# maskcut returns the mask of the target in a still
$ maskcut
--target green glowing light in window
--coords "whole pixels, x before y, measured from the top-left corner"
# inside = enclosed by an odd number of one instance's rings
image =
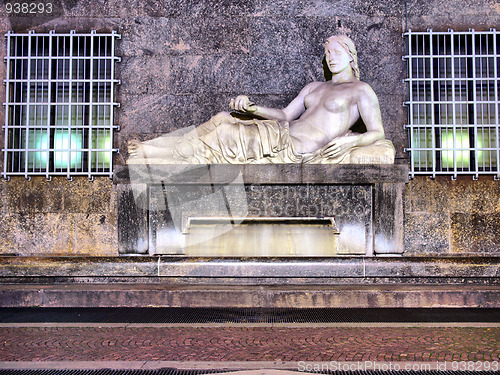
[[[69,135],[67,130],[56,130],[54,134],[54,149],[59,150],[68,150],[66,151],[54,151],[54,168],[63,169],[68,167],[74,169],[82,165],[82,151],[68,151],[71,150],[81,149],[83,145],[83,138],[81,133],[73,130]]]
[[[484,130],[482,131],[478,131],[477,140],[477,145],[478,151],[477,153],[479,166],[484,167],[497,167],[497,154],[495,149],[497,144],[496,135],[494,132]],[[491,149],[489,150],[483,150],[485,149]]]
[[[27,148],[34,151],[28,151],[27,169],[31,170],[45,170],[47,164],[48,156],[48,151],[49,145],[47,131],[45,130],[29,130],[28,135],[28,143]],[[24,131],[21,138],[21,142],[23,146],[26,144],[26,135]],[[25,153],[22,153],[21,162],[23,166],[25,163]]]
[[[468,129],[457,129],[455,135],[452,129],[442,129],[441,134],[442,160],[442,168],[454,168],[455,162],[454,158],[456,154],[456,164],[458,168],[469,168],[470,162],[470,146]]]
[[[97,131],[92,134],[92,148],[97,149],[106,149],[110,150],[112,147],[111,136],[108,130],[104,130],[100,131]],[[98,151],[92,153],[92,168],[103,168],[109,166],[111,159],[111,153],[107,151]]]

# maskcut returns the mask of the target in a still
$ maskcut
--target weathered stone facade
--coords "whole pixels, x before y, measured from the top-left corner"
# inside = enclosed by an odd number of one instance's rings
[[[357,44],[362,79],[371,85],[379,97],[386,135],[396,146],[398,164],[408,164],[408,155],[403,151],[408,143],[405,129],[406,113],[402,104],[406,96],[403,32],[406,28],[444,30],[488,29],[500,25],[500,8],[494,0],[452,0],[423,2],[414,0],[367,1],[245,0],[220,1],[208,0],[190,1],[152,0],[73,0],[53,1],[54,13],[47,17],[9,16],[2,5],[0,13],[0,32],[15,31],[116,31],[123,35],[117,46],[117,55],[123,59],[117,66],[117,77],[122,83],[117,92],[117,100],[122,106],[116,110],[116,123],[121,126],[115,146],[123,151],[115,157],[116,165],[123,164],[126,157],[126,141],[132,138],[148,139],[165,132],[201,123],[217,112],[227,110],[229,99],[239,94],[248,94],[256,103],[276,108],[286,105],[307,82],[323,79],[322,55],[324,38],[338,32],[346,32]],[[13,178],[0,184],[1,219],[0,254],[33,255],[118,255],[116,187],[108,178],[98,178],[92,182],[80,177],[68,182],[65,178],[55,178],[49,182],[42,178]],[[500,183],[489,176],[475,181],[466,176],[453,181],[446,177],[435,178],[419,177],[407,183],[405,206],[405,256],[498,256],[500,252]],[[5,64],[0,60],[0,80],[5,78]],[[0,38],[0,54],[5,55],[5,41]],[[5,102],[5,90],[1,89],[0,100]],[[0,106],[0,117],[4,118],[4,108]]]

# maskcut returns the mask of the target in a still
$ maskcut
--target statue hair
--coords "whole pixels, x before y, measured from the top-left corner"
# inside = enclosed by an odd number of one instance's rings
[[[350,64],[353,74],[355,78],[360,79],[360,72],[358,64],[357,55],[357,51],[354,42],[348,36],[344,35],[335,35],[330,37],[326,40],[325,45],[330,42],[336,41],[345,49],[352,60]]]

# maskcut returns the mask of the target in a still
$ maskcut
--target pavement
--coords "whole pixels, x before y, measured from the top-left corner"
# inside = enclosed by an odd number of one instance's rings
[[[127,369],[151,369],[169,367],[188,369],[276,370],[313,371],[323,365],[323,370],[346,370],[393,369],[430,370],[477,370],[500,371],[500,324],[496,323],[271,323],[169,324],[86,323],[4,323],[0,325],[0,369],[100,369],[104,368]]]

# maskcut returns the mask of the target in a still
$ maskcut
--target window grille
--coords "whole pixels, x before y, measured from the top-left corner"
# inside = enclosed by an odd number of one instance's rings
[[[445,32],[414,32],[410,30],[405,33],[409,54],[404,57],[408,67],[408,101],[404,103],[408,106],[409,123],[406,127],[409,131],[410,146],[406,151],[410,152],[411,162],[410,178],[416,175],[451,175],[453,179],[460,174],[470,174],[475,179],[484,174],[494,175],[497,180],[500,176],[499,167],[500,154],[499,139],[499,123],[500,60],[499,49],[500,34],[494,29],[482,32],[471,30],[467,32],[456,32],[452,30]]]
[[[119,104],[114,102],[114,88],[120,82],[114,79],[114,63],[121,60],[114,55],[115,40],[121,36],[117,33],[99,34],[94,31],[85,34],[72,31],[66,35],[52,32],[45,34],[31,32],[27,34],[7,33],[7,55],[5,59],[7,67],[4,137],[4,177],[23,175],[27,178],[34,175],[44,175],[48,178],[55,175],[64,175],[70,178],[77,175],[87,175],[90,179],[97,175],[112,175],[112,153],[118,150],[113,148],[113,130],[119,128],[114,125],[113,108]]]

